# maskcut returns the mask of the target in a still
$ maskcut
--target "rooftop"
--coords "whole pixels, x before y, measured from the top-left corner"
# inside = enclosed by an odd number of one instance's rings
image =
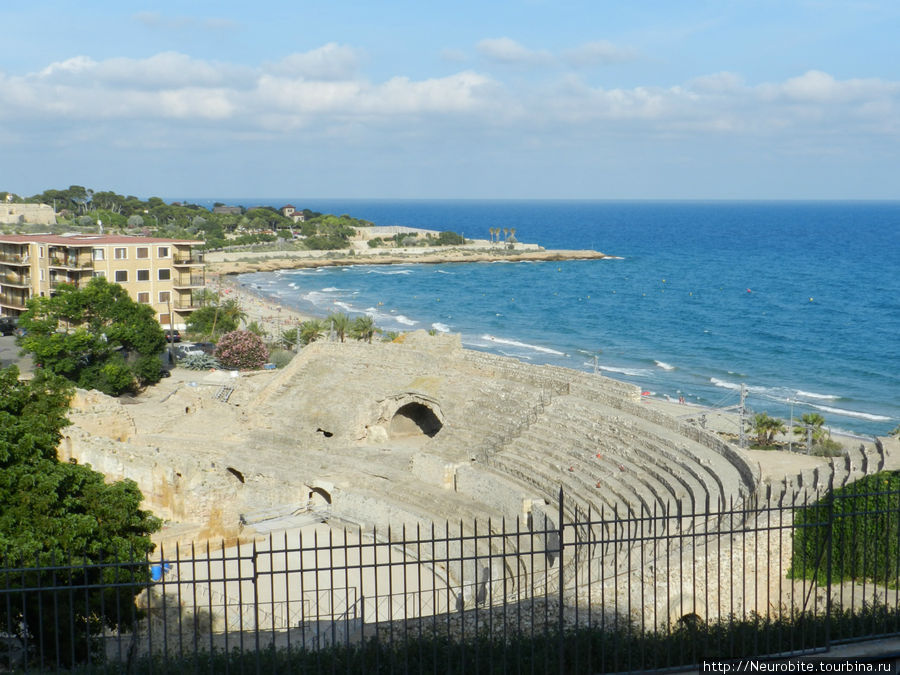
[[[60,235],[46,234],[18,235],[12,234],[0,235],[0,243],[36,243],[57,244],[71,246],[89,246],[101,244],[179,244],[198,245],[205,242],[198,240],[170,239],[153,237],[122,235],[109,235],[73,233]]]

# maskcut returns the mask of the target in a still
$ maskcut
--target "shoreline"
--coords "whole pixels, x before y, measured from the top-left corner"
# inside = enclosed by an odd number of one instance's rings
[[[304,321],[316,318],[325,318],[296,310],[279,301],[256,292],[252,287],[242,284],[234,277],[234,273],[220,273],[215,278],[215,289],[226,299],[236,299],[247,314],[246,324],[255,321],[274,338],[279,337],[281,331],[298,326]],[[718,434],[739,435],[739,416],[736,412],[709,407],[694,403],[683,403],[656,396],[641,396],[642,403],[680,420],[705,416],[706,428]],[[875,436],[866,436],[843,432],[832,432],[832,437],[842,443],[847,449],[861,444],[868,448],[873,448]],[[808,461],[816,463],[828,461],[823,458],[807,456],[802,452],[782,450],[751,450],[748,446],[744,451],[754,453],[767,453],[771,456],[810,457]],[[628,384],[633,384],[605,375],[601,376]],[[751,432],[746,430],[747,439],[751,439]],[[800,447],[802,443],[797,441],[796,446]],[[787,435],[780,439],[786,441]]]
[[[397,249],[403,253],[374,249],[341,249],[339,253],[314,251],[248,252],[213,252],[206,255],[207,265],[210,272],[221,275],[232,275],[255,272],[265,272],[289,269],[302,269],[356,265],[440,264],[455,263],[564,261],[587,260],[620,259],[594,250],[560,250],[528,249],[500,250],[468,249],[455,247],[446,251]]]

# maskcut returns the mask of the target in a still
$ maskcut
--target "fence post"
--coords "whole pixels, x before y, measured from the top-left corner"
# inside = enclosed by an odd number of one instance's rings
[[[565,672],[564,665],[565,661],[564,656],[564,576],[563,572],[564,554],[564,523],[563,519],[564,511],[564,496],[563,487],[560,485],[558,504],[558,544],[559,548],[558,567],[558,664],[559,668],[558,672],[561,674]]]
[[[832,601],[832,554],[834,526],[834,493],[832,492],[828,501],[828,508],[827,512],[828,516],[826,538],[825,542],[826,550],[826,599],[825,640],[825,644],[826,650],[830,651],[831,641]]]

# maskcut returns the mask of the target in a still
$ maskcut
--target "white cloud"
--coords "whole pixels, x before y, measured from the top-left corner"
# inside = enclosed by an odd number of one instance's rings
[[[765,98],[774,100],[782,99],[794,102],[818,104],[835,104],[869,100],[886,96],[891,97],[896,96],[900,90],[900,83],[886,81],[874,78],[866,79],[852,79],[841,81],[837,80],[830,74],[815,70],[810,70],[802,75],[789,79],[782,83],[760,85],[760,92]]]
[[[307,52],[291,54],[280,61],[267,67],[269,71],[278,75],[316,80],[337,80],[348,79],[355,76],[360,62],[360,52],[356,49],[331,42],[321,47]]]
[[[331,43],[308,52],[293,54],[276,63],[244,68],[167,51],[144,59],[72,57],[25,75],[0,74],[0,119],[21,138],[49,139],[52,134],[71,134],[101,121],[112,146],[127,136],[131,142],[145,134],[148,147],[164,135],[191,138],[198,128],[224,142],[241,142],[260,134],[289,140],[298,128],[340,140],[344,131],[352,130],[355,139],[380,134],[384,140],[412,133],[445,144],[447,127],[470,138],[491,138],[496,132],[521,138],[582,138],[598,134],[651,137],[720,138],[787,138],[795,145],[808,138],[811,145],[825,137],[881,137],[896,142],[900,123],[900,83],[876,79],[838,79],[826,72],[812,71],[778,82],[749,85],[738,74],[725,72],[701,76],[679,86],[600,87],[573,74],[556,73],[536,81],[523,80],[520,72],[506,80],[467,69],[446,76],[415,79],[398,75],[376,82],[359,74],[360,53],[353,48]],[[492,41],[487,50],[511,63],[534,62],[535,53],[510,40]]]
[[[491,61],[512,65],[516,64],[525,65],[538,65],[552,63],[555,59],[549,52],[541,50],[537,51],[529,49],[508,37],[482,39],[476,46],[478,52],[485,58]]]
[[[79,56],[60,62],[52,63],[37,74],[37,78],[49,83],[64,86],[88,85],[94,87],[102,85],[127,89],[157,89],[162,87],[217,86],[225,84],[234,87],[243,87],[253,82],[254,72],[249,68],[199,60],[174,52],[163,52],[144,59],[113,58],[98,62],[86,56]]]

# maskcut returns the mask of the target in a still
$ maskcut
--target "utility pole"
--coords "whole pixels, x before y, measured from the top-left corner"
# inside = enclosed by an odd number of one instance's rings
[[[745,410],[746,388],[744,382],[741,385],[739,411],[739,447],[744,448],[746,447],[746,442],[744,426],[745,418]]]
[[[794,400],[792,397],[789,401],[790,405],[790,422],[788,432],[788,441],[789,439],[788,448],[789,452],[792,452],[793,421],[793,408]]]

